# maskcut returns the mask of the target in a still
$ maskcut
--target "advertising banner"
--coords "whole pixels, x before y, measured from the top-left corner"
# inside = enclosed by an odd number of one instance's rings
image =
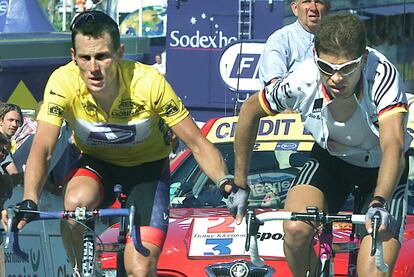
[[[17,33],[40,32],[50,32],[55,31],[54,27],[44,14],[39,5],[37,0],[0,0],[0,33]]]
[[[167,61],[167,79],[171,84],[176,92],[197,119],[202,120],[209,118],[215,115],[225,115],[234,105],[236,100],[235,89],[228,86],[220,74],[220,61],[223,50],[227,46],[238,41],[239,33],[239,1],[217,0],[204,1],[196,0],[181,1],[169,0],[168,5],[168,24],[166,41]],[[251,27],[252,39],[264,42],[271,33],[283,25],[283,2],[274,2],[271,10],[268,1],[252,1],[253,6],[250,12],[252,16]],[[228,58],[233,60],[227,64],[228,75],[234,76],[232,69],[237,70],[233,64],[238,61],[235,53]],[[250,88],[242,87],[240,91],[251,91]]]

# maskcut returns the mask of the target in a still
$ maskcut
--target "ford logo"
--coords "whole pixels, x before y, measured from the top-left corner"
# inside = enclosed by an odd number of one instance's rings
[[[298,146],[298,143],[292,142],[285,142],[278,144],[276,148],[282,150],[296,150]]]
[[[233,277],[247,277],[249,273],[249,269],[247,265],[246,264],[241,262],[238,262],[236,263],[230,267],[230,276]]]

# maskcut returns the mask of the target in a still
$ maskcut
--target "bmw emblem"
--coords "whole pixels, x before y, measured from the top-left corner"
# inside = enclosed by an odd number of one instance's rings
[[[230,267],[230,276],[233,277],[247,277],[249,273],[249,269],[247,265],[245,263],[241,262],[238,262],[236,263]]]

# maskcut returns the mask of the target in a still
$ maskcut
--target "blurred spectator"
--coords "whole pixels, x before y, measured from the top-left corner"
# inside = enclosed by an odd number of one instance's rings
[[[37,124],[35,119],[42,103],[42,101],[39,101],[34,111],[34,114],[32,115],[27,114],[23,114],[23,122],[21,126],[16,132],[12,138],[15,142],[15,148],[13,153],[15,153],[18,149],[21,146],[25,143],[28,138],[35,134],[37,126]]]
[[[153,64],[153,68],[154,67],[158,70],[161,75],[165,76],[166,72],[166,67],[164,63],[163,62],[162,57],[160,53],[157,53],[155,56],[155,63]]]
[[[4,166],[3,165],[7,163],[7,160],[10,155],[11,145],[10,139],[2,133],[0,133],[0,174],[7,174],[7,172]]]
[[[3,204],[5,200],[9,198],[11,195],[14,184],[21,183],[22,179],[21,180],[22,175],[18,176],[19,175],[9,175],[5,168],[4,169],[3,165],[9,162],[7,160],[10,156],[11,142],[4,134],[0,133],[0,208],[3,208]],[[15,177],[21,177],[19,178],[13,178]]]
[[[414,123],[414,94],[408,93],[406,93],[408,105],[408,110],[409,114],[408,119],[408,123]],[[409,174],[408,176],[409,180],[414,181],[414,153],[410,152],[409,159]]]
[[[103,1],[101,0],[75,0],[76,15],[84,11],[91,10],[102,10],[102,5]]]
[[[75,3],[75,7],[77,8],[77,12],[80,12],[78,13],[85,11],[86,9],[86,0],[76,0]]]
[[[15,153],[18,149],[30,136],[31,135],[35,133],[36,129],[36,123],[35,119],[28,115],[23,115],[23,122],[21,126],[17,130],[13,136],[12,139],[13,143],[14,141],[14,146],[13,153]]]
[[[0,106],[0,133],[5,136],[9,140],[11,144],[11,148],[6,159],[2,164],[3,169],[9,174],[17,174],[18,171],[13,160],[12,154],[15,149],[15,143],[12,138],[18,129],[21,125],[23,116],[20,107],[14,104],[2,103]]]
[[[61,185],[65,176],[71,169],[71,167],[76,161],[79,156],[79,151],[73,143],[72,134],[72,130],[67,124],[63,124],[57,144],[55,147],[49,167],[49,171],[51,179],[56,185]],[[12,145],[14,145],[14,151],[12,155],[10,154],[4,162],[5,166],[12,162],[15,169],[12,173],[23,173],[35,132],[37,127],[37,123],[35,119],[42,103],[42,101],[40,101],[37,106],[33,115],[23,114],[23,123],[17,130],[12,137]],[[10,104],[3,103],[3,107]],[[11,174],[9,170],[6,171]]]
[[[396,65],[397,63],[397,47],[398,37],[397,26],[395,26],[395,21],[387,20],[388,24],[384,19],[376,21],[375,28],[374,32],[370,39],[370,43],[374,45],[375,49],[385,55],[390,62]]]
[[[42,102],[38,102],[34,115],[23,114],[19,106],[12,104],[5,103],[0,101],[0,131],[0,208],[5,200],[10,197],[12,189],[15,185],[23,183],[23,174],[24,168],[36,129],[37,123],[35,119]],[[56,192],[60,189],[64,182],[66,174],[69,174],[73,166],[75,165],[80,153],[73,143],[72,130],[67,124],[63,124],[58,142],[53,153],[51,162],[49,166],[49,171],[50,175],[45,186],[49,191]],[[16,131],[15,125],[19,126]],[[15,123],[19,120],[19,124]]]
[[[22,113],[21,108],[15,104],[3,103],[0,107],[0,132],[4,135],[10,139],[11,139],[21,125],[23,116]]]

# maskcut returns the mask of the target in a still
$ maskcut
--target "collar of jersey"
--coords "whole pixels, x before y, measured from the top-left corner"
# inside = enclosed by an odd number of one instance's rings
[[[117,64],[116,70],[119,77],[119,91],[120,93],[124,93],[125,92],[127,87],[125,83],[124,84],[124,79],[122,75],[122,72],[120,64]],[[82,96],[87,97],[89,98],[87,99],[92,99],[93,101],[93,97],[92,95],[89,91],[85,83],[79,75],[80,82],[80,86],[79,89]]]

